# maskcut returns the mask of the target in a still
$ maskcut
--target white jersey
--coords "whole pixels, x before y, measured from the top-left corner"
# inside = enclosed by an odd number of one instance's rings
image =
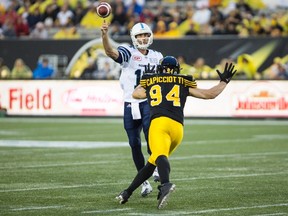
[[[148,64],[150,64],[150,68],[154,68],[156,73],[156,68],[163,56],[161,53],[150,49],[148,49],[148,54],[144,55],[136,48],[132,46],[126,45],[122,45],[118,47],[119,54],[119,58],[115,61],[121,64],[122,68],[120,77],[120,81],[121,87],[124,92],[124,102],[137,102],[139,103],[147,99],[133,99],[132,94],[136,86],[138,86],[144,71]]]

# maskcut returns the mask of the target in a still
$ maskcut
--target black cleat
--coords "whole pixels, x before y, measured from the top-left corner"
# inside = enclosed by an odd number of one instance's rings
[[[176,186],[175,184],[171,183],[164,183],[166,184],[159,185],[158,188],[159,191],[157,199],[158,199],[158,209],[161,209],[165,207],[167,203],[170,193],[174,191]]]
[[[116,197],[116,198],[119,202],[121,204],[126,204],[124,203],[128,202],[128,200],[131,195],[132,194],[130,194],[125,190],[123,191],[117,196]]]

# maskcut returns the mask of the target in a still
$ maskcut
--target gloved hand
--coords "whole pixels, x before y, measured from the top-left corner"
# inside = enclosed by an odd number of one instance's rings
[[[238,70],[234,70],[235,65],[232,63],[230,63],[226,62],[224,71],[223,72],[222,74],[219,70],[216,70],[216,71],[218,74],[220,78],[220,80],[228,84],[233,76],[237,71]]]

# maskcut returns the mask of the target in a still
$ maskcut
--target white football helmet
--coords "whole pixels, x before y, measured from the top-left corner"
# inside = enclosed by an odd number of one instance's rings
[[[137,48],[140,49],[147,49],[153,42],[153,33],[149,26],[147,24],[143,23],[136,23],[132,28],[130,33],[133,45]],[[136,37],[136,36],[140,34],[144,34],[145,33],[149,33],[150,35],[148,41],[148,43],[144,44],[140,44]]]

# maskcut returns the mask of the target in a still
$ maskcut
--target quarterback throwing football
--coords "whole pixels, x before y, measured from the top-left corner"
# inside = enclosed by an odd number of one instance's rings
[[[144,23],[138,23],[133,26],[130,33],[133,45],[129,46],[127,45],[122,45],[115,49],[110,44],[108,34],[108,23],[104,21],[101,28],[102,34],[102,40],[105,51],[108,56],[121,65],[120,83],[124,93],[124,125],[128,138],[132,153],[132,157],[137,170],[138,171],[144,167],[145,163],[145,159],[141,149],[141,137],[140,135],[142,128],[145,135],[148,153],[151,154],[148,142],[148,130],[150,123],[150,113],[148,104],[146,98],[140,99],[136,99],[131,96],[134,90],[139,84],[144,71],[147,71],[147,65],[149,65],[149,71],[156,71],[156,66],[163,55],[159,52],[148,48],[153,42],[153,34],[149,26]],[[143,182],[141,192],[142,196],[145,196],[152,192],[152,188],[148,180]],[[154,180],[159,180],[158,174],[156,171],[154,175]]]

